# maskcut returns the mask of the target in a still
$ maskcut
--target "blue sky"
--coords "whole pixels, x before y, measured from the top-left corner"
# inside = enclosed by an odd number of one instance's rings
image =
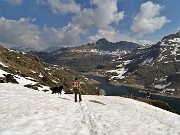
[[[141,44],[151,43],[155,43],[162,39],[166,35],[177,32],[180,28],[180,0],[110,0],[0,0],[0,43],[5,46],[9,47],[16,46],[26,46],[40,49],[44,49],[53,46],[76,46],[93,42],[95,42],[101,38],[105,38],[111,42],[124,41],[124,40],[134,42]]]

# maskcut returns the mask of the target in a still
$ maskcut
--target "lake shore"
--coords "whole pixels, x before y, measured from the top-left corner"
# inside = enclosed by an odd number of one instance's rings
[[[132,88],[139,89],[139,92],[146,93],[148,89],[149,90],[150,90],[150,91],[152,95],[156,95],[165,97],[169,97],[176,98],[180,99],[180,94],[172,95],[173,94],[161,93],[153,92],[154,90],[145,88],[144,86],[135,84],[128,84],[117,82],[118,81],[114,82],[111,81],[106,83],[109,85],[116,86],[122,86]],[[88,73],[84,73],[87,74],[91,74],[91,75],[103,78],[107,77],[107,76],[100,73],[90,72]],[[91,84],[95,84],[99,83],[99,82],[95,80],[91,80],[90,82]]]
[[[92,85],[101,83],[93,79],[91,79],[87,81],[88,83]]]
[[[100,84],[101,83],[96,80],[92,79],[88,80],[87,82],[92,85]],[[105,90],[102,89],[97,87],[99,90],[99,95],[106,95]]]
[[[175,95],[164,93],[162,93],[158,92],[160,93],[155,92],[154,93],[152,89],[149,89],[142,87],[144,86],[133,84],[126,84],[118,82],[108,82],[110,83],[106,83],[109,85],[118,86],[123,86],[132,88],[139,89],[139,92],[146,93],[148,89],[149,90],[150,90],[151,94],[154,95],[162,96],[167,97],[177,98],[180,99],[180,94]]]
[[[94,84],[96,87],[96,85],[100,88],[105,90],[105,96],[113,96],[132,97],[143,97],[145,98],[147,90],[143,89],[143,87],[142,86],[134,85],[123,85],[119,83],[118,82],[113,84],[107,83],[107,79],[104,79],[108,77],[104,76],[104,77],[101,76],[88,73],[86,73],[86,76],[90,79],[96,80],[101,83],[99,84]],[[180,96],[178,95],[171,95],[163,93],[152,93],[151,91],[151,95],[150,99],[155,100],[160,100],[166,102],[172,108],[178,112],[180,112],[180,106],[179,104],[180,100]]]

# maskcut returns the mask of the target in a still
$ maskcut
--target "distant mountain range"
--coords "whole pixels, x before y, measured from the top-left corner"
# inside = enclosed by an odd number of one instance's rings
[[[52,52],[59,50],[63,48],[62,46],[51,46],[53,47],[48,47],[48,48],[42,51],[43,52],[51,53]]]
[[[141,46],[135,43],[124,41],[115,42],[115,43],[107,41],[104,37],[103,39],[98,40],[94,45],[95,49],[102,51],[107,51],[111,52],[116,51],[123,51],[130,52],[139,47]],[[91,45],[93,45],[92,43]]]
[[[9,49],[16,51],[25,52],[25,53],[33,51],[37,51],[37,49],[30,47],[21,46],[17,47],[12,47]]]
[[[19,47],[11,47],[10,49],[15,51],[26,52],[24,53],[33,52],[39,52],[38,50],[34,48],[30,47],[21,46]],[[43,52],[50,53],[58,50],[64,48],[60,46],[53,46],[51,47],[50,47],[41,51],[40,52]]]
[[[137,48],[139,47],[139,45],[131,42],[123,41],[118,42],[114,43],[108,41],[104,38],[99,40],[95,43],[74,47],[72,47],[62,48],[56,51],[48,53],[44,52],[29,52],[32,54],[37,56],[45,61],[45,62],[55,64],[66,66],[73,68],[79,71],[88,71],[93,69],[97,69],[95,68],[100,65],[105,65],[110,61],[111,61],[113,56],[120,56],[131,52]]]

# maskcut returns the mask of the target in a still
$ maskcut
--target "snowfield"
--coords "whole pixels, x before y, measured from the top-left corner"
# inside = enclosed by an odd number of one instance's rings
[[[87,95],[82,95],[82,102],[75,103],[73,94],[54,95],[49,92],[38,91],[26,88],[19,84],[1,83],[0,86],[0,135],[180,135],[180,116],[178,115],[138,101],[121,97],[115,97]]]

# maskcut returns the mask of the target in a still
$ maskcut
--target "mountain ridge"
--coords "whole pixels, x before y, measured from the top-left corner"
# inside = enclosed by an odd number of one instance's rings
[[[104,38],[99,40],[95,43],[88,43],[87,45],[83,45],[74,47],[69,47],[63,48],[59,50],[50,53],[36,52],[29,52],[32,54],[37,56],[47,63],[56,64],[64,66],[69,66],[67,67],[73,68],[79,71],[88,71],[93,70],[100,65],[107,65],[105,64],[112,60],[112,57],[115,55],[121,55],[126,54],[130,52],[139,47],[139,45],[131,42],[123,41],[118,42],[114,43],[108,41]]]
[[[115,65],[122,65],[113,70],[108,71],[110,75],[109,76],[110,80],[108,81],[113,84],[113,81],[118,80],[120,84],[125,85],[131,84],[132,85],[138,85],[142,86],[143,89],[150,89],[154,92],[157,93],[161,92],[165,94],[178,95],[180,95],[180,86],[178,82],[180,82],[180,61],[179,57],[180,51],[180,31],[178,31],[178,32],[164,37],[162,40],[148,48],[142,49],[140,48],[136,50],[130,54],[125,55],[118,59]],[[121,70],[121,74],[117,73]],[[116,74],[114,77],[112,73]]]

